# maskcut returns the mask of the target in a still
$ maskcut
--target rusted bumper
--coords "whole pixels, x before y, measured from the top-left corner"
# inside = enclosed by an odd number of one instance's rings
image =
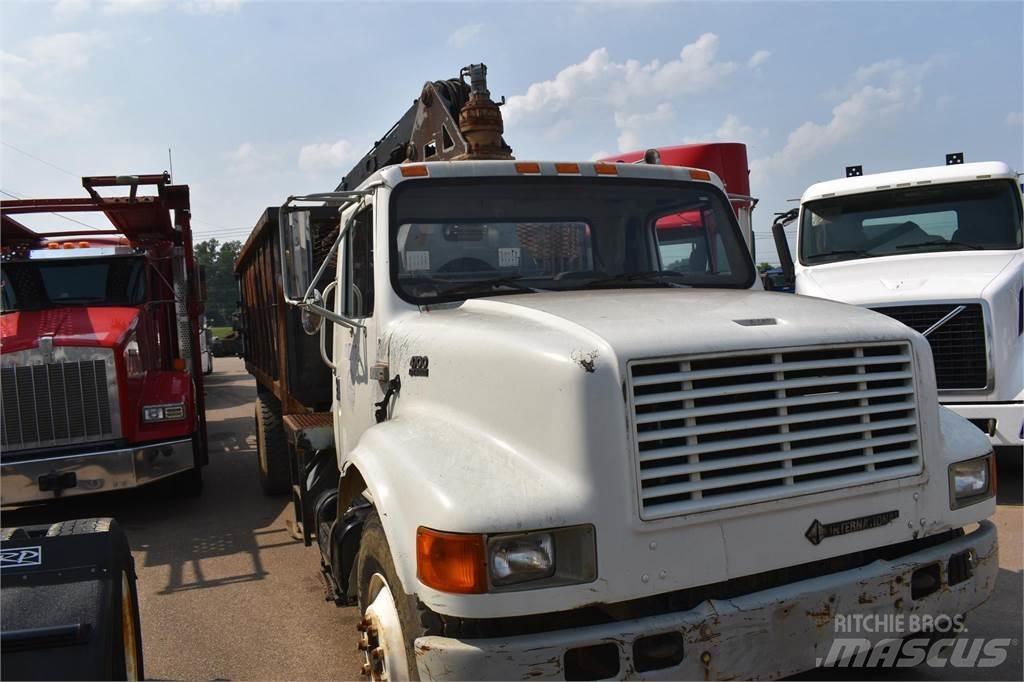
[[[496,639],[461,640],[432,636],[418,638],[414,644],[421,679],[449,680],[472,679],[565,679],[566,654],[574,649],[607,643],[616,646],[619,666],[615,677],[629,679],[773,679],[815,668],[829,653],[834,639],[854,636],[874,643],[893,636],[893,632],[844,632],[843,626],[862,616],[877,620],[903,613],[905,617],[964,615],[985,601],[993,590],[998,569],[998,552],[995,525],[983,521],[979,527],[959,538],[889,561],[877,561],[862,567],[725,600],[710,600],[689,611],[581,628]],[[634,657],[634,643],[647,636],[674,631],[683,634],[683,661],[670,667],[640,672]],[[912,599],[911,578],[916,570],[938,564],[942,584],[929,595]],[[970,550],[974,552],[973,576],[954,585],[949,584],[950,558]]]

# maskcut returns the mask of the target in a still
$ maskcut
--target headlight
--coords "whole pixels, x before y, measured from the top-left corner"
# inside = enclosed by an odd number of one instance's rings
[[[183,403],[144,406],[142,411],[143,415],[143,421],[147,423],[181,420],[185,418],[185,407]]]
[[[519,583],[550,577],[554,574],[555,566],[554,543],[550,532],[514,536],[497,536],[489,540],[488,546],[489,571],[491,583],[497,586]]]
[[[995,495],[995,470],[994,457],[991,453],[985,456],[952,464],[949,469],[950,504],[952,509],[956,509],[983,501]]]
[[[417,530],[417,576],[422,583],[439,591],[459,593],[501,592],[591,582],[597,578],[595,532],[591,524],[527,533],[485,535],[446,533],[422,527]]]

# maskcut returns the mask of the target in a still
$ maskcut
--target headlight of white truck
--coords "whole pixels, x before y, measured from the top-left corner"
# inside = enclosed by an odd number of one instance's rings
[[[995,468],[994,455],[990,453],[985,456],[951,464],[949,469],[950,509],[956,509],[983,501],[995,495]]]
[[[591,524],[533,532],[486,535],[446,533],[422,527],[417,530],[417,576],[422,583],[440,591],[462,593],[502,592],[591,582],[597,577],[595,531]]]
[[[185,408],[184,403],[176,403],[174,404],[152,405],[143,407],[143,422],[150,423],[181,420],[185,418]]]

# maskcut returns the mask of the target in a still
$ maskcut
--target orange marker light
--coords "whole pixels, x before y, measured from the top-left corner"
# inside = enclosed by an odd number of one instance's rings
[[[446,533],[420,527],[417,531],[417,577],[423,584],[440,591],[451,593],[483,593],[487,591],[484,539],[482,535]]]
[[[617,168],[614,164],[606,163],[595,163],[594,168],[596,174],[601,175],[617,175]]]
[[[558,173],[572,173],[579,174],[579,168],[578,164],[574,163],[556,163],[555,168]]]
[[[88,248],[91,244],[87,241],[80,241],[77,245],[81,248]]]
[[[414,164],[410,165],[401,165],[401,173],[403,177],[421,177],[429,175],[427,167],[421,164]]]
[[[47,244],[47,248],[51,250],[55,250],[61,248],[60,244],[55,242],[51,242]]]
[[[186,368],[186,361],[182,358],[175,358],[172,364],[174,370],[180,371],[184,371]]]
[[[694,170],[696,169],[688,171],[692,180],[711,181],[711,176],[709,172],[704,170]]]
[[[67,242],[69,243],[63,243],[62,247],[64,248],[62,249],[72,249],[76,248],[75,244],[73,243]]]
[[[539,163],[533,162],[517,162],[515,166],[517,173],[533,173],[535,174],[540,173],[540,168]]]

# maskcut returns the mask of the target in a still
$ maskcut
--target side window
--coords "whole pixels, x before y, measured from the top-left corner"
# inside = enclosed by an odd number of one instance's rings
[[[368,207],[356,215],[355,220],[346,239],[347,273],[345,283],[345,315],[354,318],[372,317],[374,308],[373,243],[373,216],[372,207]]]

